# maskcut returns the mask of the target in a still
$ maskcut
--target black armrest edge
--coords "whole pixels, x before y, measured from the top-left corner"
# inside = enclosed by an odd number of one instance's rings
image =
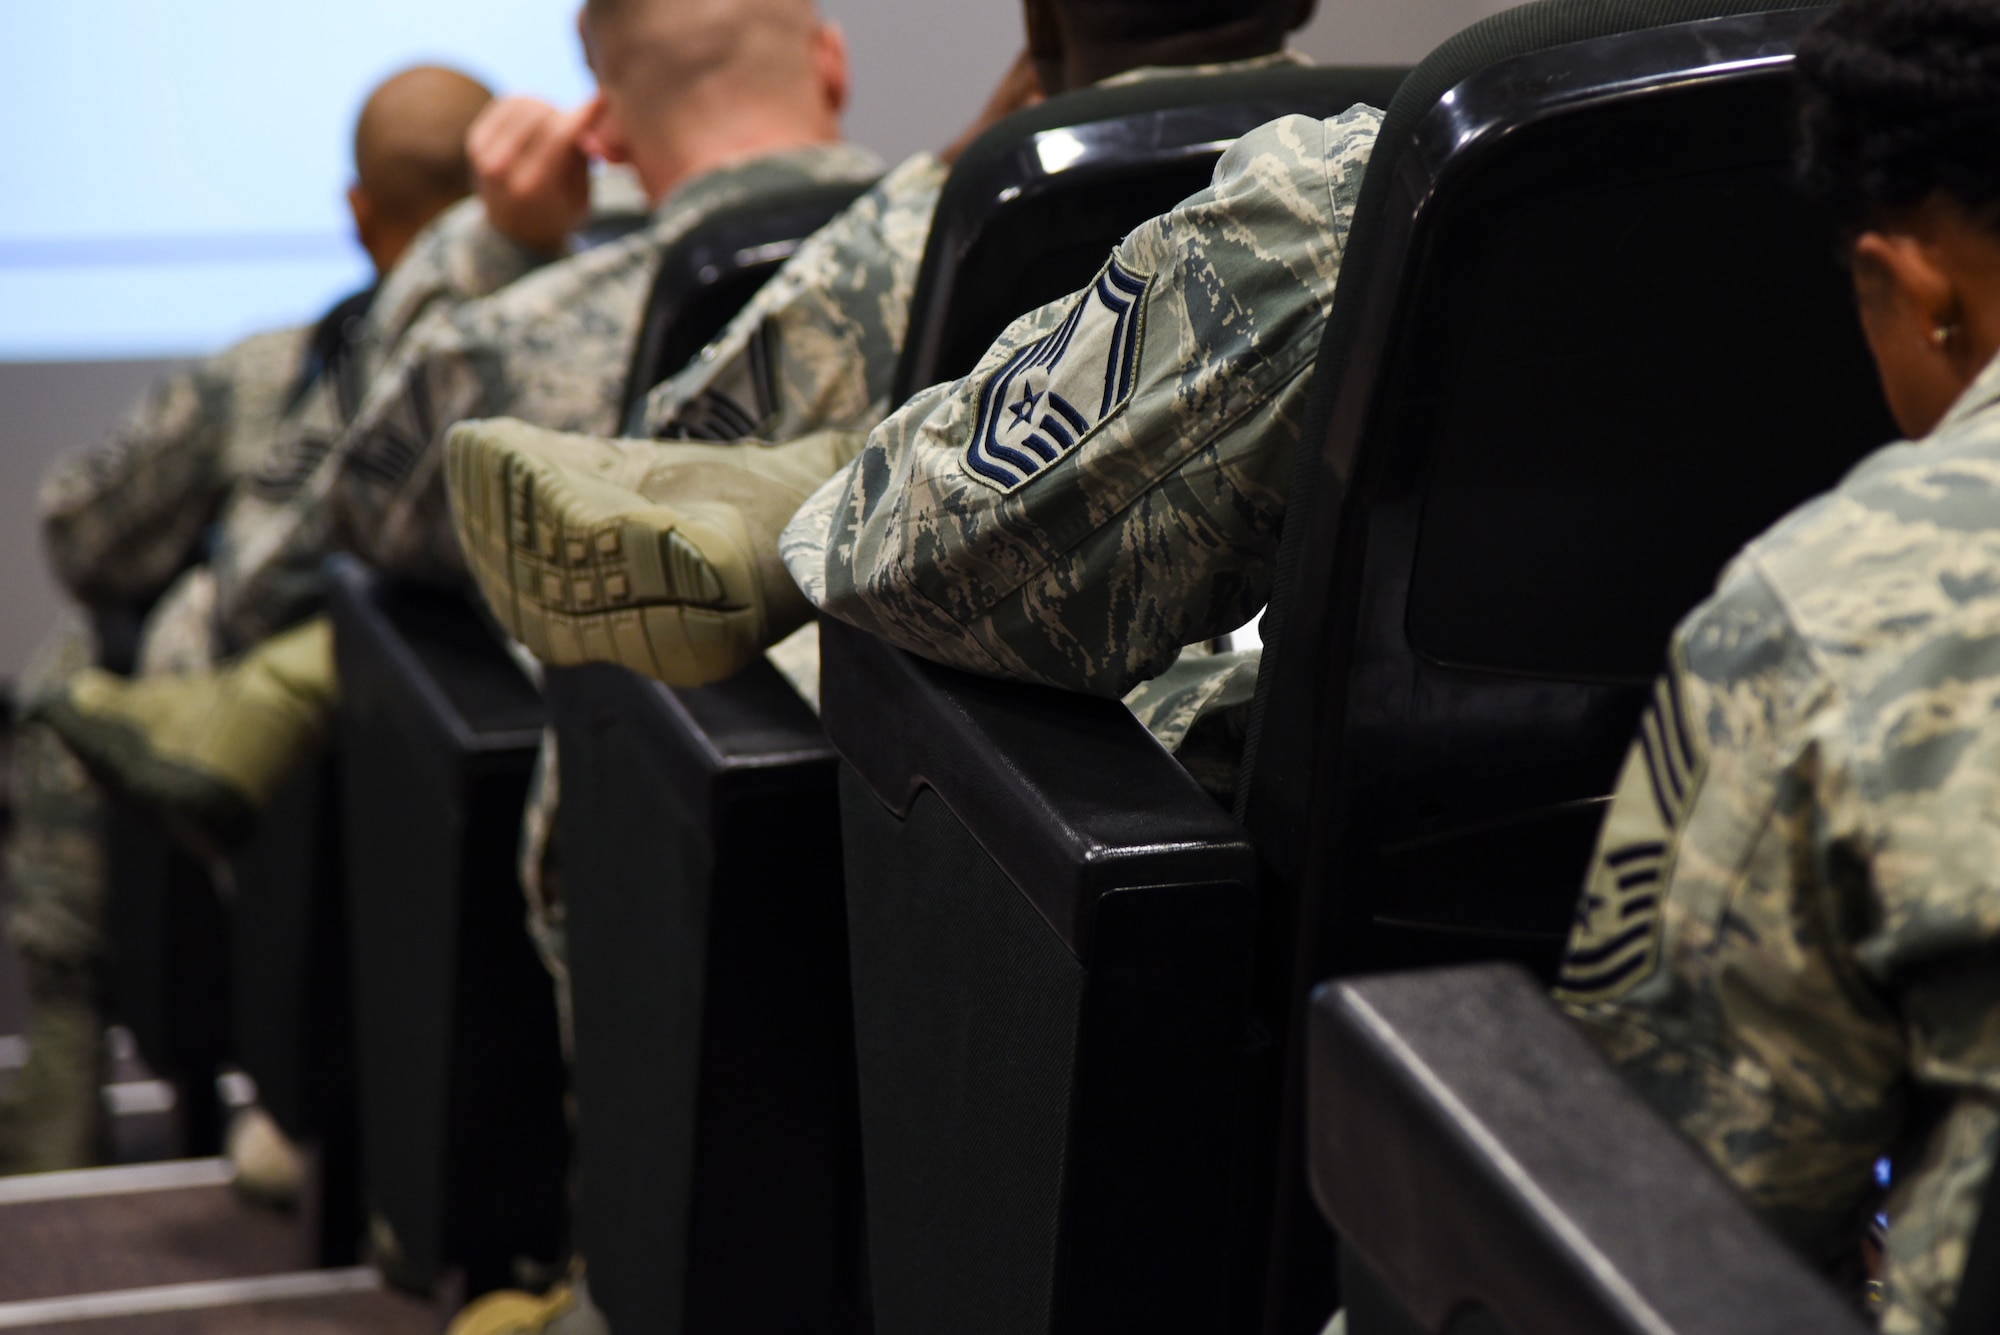
[[[1120,703],[1047,688],[982,678],[927,662],[830,618],[822,626],[823,721],[832,743],[886,807],[902,816],[921,789],[932,789],[1074,950],[1082,955],[1094,904],[1109,889],[1167,883],[1254,883],[1255,856],[1246,835]]]
[[[1744,1335],[1808,1330],[1859,1335],[1868,1328],[1831,1288],[1770,1232],[1703,1157],[1645,1105],[1524,971],[1508,964],[1328,983],[1313,997],[1308,1139],[1313,1191],[1327,1217],[1428,1329],[1441,1329],[1454,1306],[1477,1301],[1517,1329]]]

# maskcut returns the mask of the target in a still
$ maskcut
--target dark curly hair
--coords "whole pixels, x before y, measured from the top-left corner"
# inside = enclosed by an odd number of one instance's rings
[[[1094,40],[1155,40],[1249,23],[1262,23],[1279,33],[1290,27],[1297,0],[1061,0],[1058,7],[1066,11],[1073,30]]]
[[[1891,213],[1942,193],[2000,231],[2000,0],[1843,0],[1812,28],[1797,48],[1796,70],[1801,86],[1801,178],[1851,232],[1878,225]]]

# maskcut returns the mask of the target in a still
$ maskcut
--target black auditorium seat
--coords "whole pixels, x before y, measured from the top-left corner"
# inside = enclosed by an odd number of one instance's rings
[[[1625,9],[1563,3],[1505,13],[1442,48],[1400,94],[1369,172],[1322,354],[1278,566],[1242,801],[1274,912],[1296,924],[1289,957],[1272,956],[1260,980],[1271,1013],[1290,1029],[1316,980],[1356,972],[1502,957],[1552,975],[1597,825],[1670,632],[1747,541],[1896,434],[1864,346],[1832,232],[1794,189],[1790,50],[1813,11],[1695,0]],[[1303,1240],[1316,1230],[1290,1130],[1281,1136],[1280,1182],[1296,1194],[1282,1216]],[[1285,1114],[1298,1117],[1302,1048],[1292,1045]],[[1707,20],[1615,34],[1637,14]]]
[[[1006,119],[974,141],[959,158],[940,200],[913,299],[910,328],[893,395],[898,401],[967,373],[1013,319],[1082,288],[1128,231],[1208,186],[1219,155],[1248,129],[1288,114],[1332,116],[1358,103],[1386,106],[1408,71],[1391,67],[1322,68],[1283,67],[1246,73],[1161,78],[1064,94]]]
[[[662,256],[630,364],[620,410],[620,421],[635,429],[634,415],[648,392],[691,362],[723,329],[810,234],[818,230],[868,189],[861,183],[812,185],[721,211],[692,230]]]
[[[487,620],[458,596],[397,586],[340,561],[332,578],[343,699],[342,768],[368,1202],[372,1240],[399,1283],[429,1289],[452,1267],[464,1270],[471,1293],[508,1283],[514,1256],[550,1261],[564,1243],[567,1136],[562,1114],[563,1078],[552,985],[528,943],[516,865],[522,803],[547,711]],[[633,374],[646,385],[707,342],[803,237],[861,192],[851,185],[803,190],[764,209],[723,214],[668,250],[649,302]],[[663,1210],[652,1191],[674,1192],[674,1184],[631,1172],[660,1154],[652,1125],[640,1122],[637,1142],[616,1137],[594,1159],[612,1179],[583,1178],[585,1197],[607,1189],[651,1219]],[[622,1066],[658,1040],[656,1031],[625,1022],[615,981],[609,1013],[613,1050],[595,1067],[618,1089]],[[608,1232],[592,1287],[618,1301],[622,1233]],[[654,1310],[658,1256],[639,1250],[639,1320]],[[780,1313],[805,1284],[771,1284],[766,1271],[750,1294]],[[770,1225],[781,1238],[809,1214],[797,1209]],[[737,800],[738,786],[718,783],[717,810]],[[691,1172],[684,1146],[675,1173]],[[742,1208],[725,1194],[719,1209]],[[660,1111],[648,1103],[630,1118]]]
[[[948,1319],[980,1330],[1221,1329],[1246,1308],[1252,1234],[1233,1161],[1237,1144],[1256,902],[1245,837],[1118,704],[1006,687],[924,665],[840,626],[825,627],[823,649],[826,729],[844,758],[842,800],[875,1323],[882,1335],[929,1331]],[[1330,117],[1359,102],[1385,103],[1403,78],[1397,69],[1292,69],[1169,79],[1066,95],[1001,123],[965,152],[946,187],[921,272],[897,390],[904,396],[966,372],[1012,318],[1085,286],[1126,232],[1207,186],[1217,158],[1240,134],[1289,112]]]
[[[334,558],[328,570],[342,696],[338,734],[354,1011],[370,1241],[391,1280],[421,1292],[460,1269],[470,1296],[512,1283],[516,1257],[551,1264],[561,1253],[567,1161],[563,1066],[552,988],[525,932],[515,863],[522,806],[545,715],[540,697],[487,622],[462,597],[392,584],[348,558]]]
[[[229,902],[233,1059],[253,1080],[259,1104],[312,1161],[307,1207],[321,1263],[344,1266],[357,1259],[365,1225],[351,967],[338,752],[333,752],[290,779],[273,798],[252,838],[233,860],[234,893]]]
[[[593,1298],[618,1329],[698,1332],[722,1329],[852,1330],[861,1302],[856,1244],[859,1186],[832,772],[832,755],[810,710],[768,664],[705,690],[675,691],[609,664],[548,671],[545,694],[558,741],[562,798],[555,846],[567,915],[574,1006],[578,1244],[589,1262]],[[696,356],[797,247],[863,191],[853,184],[810,188],[711,218],[663,257],[625,393],[628,419],[650,389]]]
[[[1348,1335],[1527,1335],[1559,1331],[1571,1335],[1860,1335],[1873,1327],[1762,1224],[1697,1149],[1661,1121],[1554,1008],[1535,979],[1515,965],[1487,964],[1330,983],[1315,994],[1310,1021],[1309,1157],[1313,1192],[1339,1234]],[[2000,1329],[1991,1321],[1954,1330]]]
[[[310,1145],[327,1172],[351,1174],[351,1067],[339,1064],[326,1036],[342,1023],[344,965],[336,941],[304,924],[337,909],[337,882],[316,850],[328,844],[325,809],[307,810],[330,792],[317,774],[294,783],[233,862],[234,895],[221,903],[202,865],[137,810],[115,801],[108,850],[107,936],[111,946],[113,1014],[127,1025],[146,1064],[176,1087],[181,1149],[195,1155],[221,1149],[225,1111],[216,1099],[216,1076],[227,1063],[241,1064],[259,1083],[264,1102],[288,1133]],[[289,400],[294,406],[321,381],[332,380],[344,416],[357,410],[363,390],[353,349],[376,288],[351,293],[329,309],[312,330]],[[149,607],[99,610],[93,617],[97,665],[126,676],[135,670]],[[352,1252],[351,1219],[337,1193],[318,1221],[324,1254],[337,1261]],[[303,1048],[293,1048],[289,1039],[310,1036]]]
[[[1250,1008],[1235,1029],[1247,1132],[1235,1159],[1249,1179],[1231,1245],[1269,1258],[1238,1299],[1264,1303],[1265,1330],[1290,1333],[1325,1318],[1332,1283],[1297,1153],[1303,1082],[1295,1034],[1307,984],[1332,972],[1502,955],[1552,967],[1603,801],[1670,629],[1742,543],[1892,434],[1829,234],[1791,192],[1789,48],[1810,17],[1772,0],[1663,0],[1627,6],[1544,0],[1475,25],[1420,64],[1393,100],[1365,182],[1319,367],[1273,604],[1244,813],[1259,856],[1260,939]],[[872,1213],[889,1208],[871,1134],[874,1027],[870,991],[960,947],[907,933],[883,962],[868,964],[863,939],[876,896],[917,893],[950,859],[849,874]],[[1022,769],[1004,726],[973,751],[949,747],[922,777],[951,815],[956,850],[1009,853],[965,829],[989,793]],[[904,1114],[893,1154],[929,1168],[909,1177],[929,1184],[1008,1127],[973,1098]],[[854,637],[828,637],[825,725],[846,758],[879,752],[891,715],[850,710],[842,694]],[[937,673],[895,704],[911,716],[920,691],[976,692],[991,708],[1093,715],[1104,706]],[[1050,1237],[1076,1225],[1066,1186],[1074,1154],[1057,1171],[1009,1179],[1021,1217]],[[978,986],[968,973],[938,1008],[960,1022],[1049,1002],[1049,983]],[[1102,1048],[1035,1068],[1033,1084],[1077,1101],[1101,1074]],[[973,1247],[930,1218],[915,1236],[913,1272],[943,1273]],[[1125,1217],[1124,1236],[1185,1237],[1155,1211]],[[849,843],[893,813],[858,800],[846,805]],[[943,1059],[936,1042],[906,1028],[897,1060]],[[855,764],[861,780],[892,805],[900,777]],[[1004,838],[1066,847],[1053,830],[1015,828]],[[987,1206],[979,1255],[996,1253],[998,1208]],[[896,1244],[871,1235],[879,1278]],[[1211,1328],[1185,1303],[1173,1328]],[[1157,749],[1134,764],[1169,765]]]

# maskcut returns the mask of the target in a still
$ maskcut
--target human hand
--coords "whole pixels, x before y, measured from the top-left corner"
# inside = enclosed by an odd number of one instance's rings
[[[530,97],[509,97],[494,101],[475,121],[468,132],[467,150],[479,195],[495,228],[522,246],[548,255],[562,252],[570,234],[587,219],[590,205],[589,159],[580,143],[604,111],[601,96],[567,112]]]
[[[1009,115],[1040,103],[1045,96],[1034,59],[1025,49],[1006,71],[980,115],[957,140],[939,153],[941,160],[948,165],[953,163],[980,134]]]

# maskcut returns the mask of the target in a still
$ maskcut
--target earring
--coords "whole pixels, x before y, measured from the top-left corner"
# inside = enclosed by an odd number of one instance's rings
[[[1955,324],[1941,324],[1933,328],[1930,335],[1932,343],[1941,350],[1959,333],[1959,326]]]

